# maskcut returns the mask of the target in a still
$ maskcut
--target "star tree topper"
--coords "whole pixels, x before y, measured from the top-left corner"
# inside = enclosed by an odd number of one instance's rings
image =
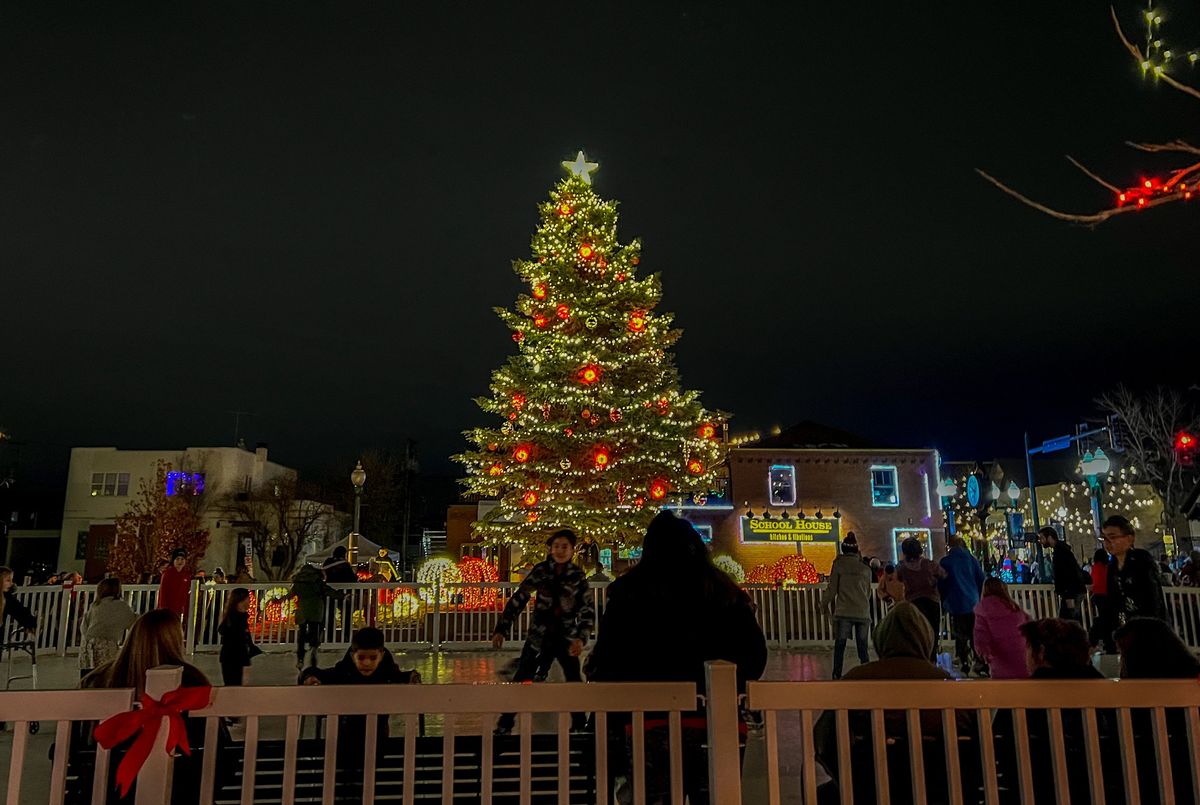
[[[575,161],[562,161],[562,166],[574,175],[582,179],[585,183],[590,185],[590,174],[598,169],[598,163],[588,162],[583,152],[580,150],[577,154]]]

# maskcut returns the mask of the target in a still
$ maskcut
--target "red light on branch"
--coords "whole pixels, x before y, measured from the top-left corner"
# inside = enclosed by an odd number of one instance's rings
[[[531,490],[526,492],[522,499],[523,506],[524,505],[531,508],[537,505],[539,497],[536,491]]]
[[[698,433],[699,437],[705,439],[710,439],[715,437],[716,431],[715,426],[710,423],[705,423],[700,426]]]
[[[628,329],[633,332],[641,332],[645,330],[647,322],[646,317],[646,312],[642,310],[633,310],[630,314],[628,322]]]
[[[538,314],[533,320],[534,325],[538,328],[545,328],[548,322],[548,320],[546,316],[542,314]]]
[[[610,461],[610,454],[607,448],[602,446],[597,446],[593,451],[593,461],[596,468],[602,470],[606,469],[609,465]]]
[[[532,447],[526,444],[522,444],[515,447],[512,454],[514,460],[519,463],[525,463],[529,461],[532,456]]]
[[[488,475],[492,477],[497,477],[503,474],[503,468],[501,464],[497,463],[491,465],[488,469]]]
[[[697,475],[702,474],[704,470],[704,466],[702,462],[697,459],[690,459],[687,464],[687,468],[690,473]]]
[[[648,490],[651,500],[661,500],[665,498],[669,490],[667,482],[661,479],[655,479],[649,486]]]
[[[558,210],[559,214],[563,216],[567,216],[571,215],[573,211],[570,205],[564,202],[558,206]]]
[[[586,259],[591,259],[594,254],[594,247],[589,243],[584,242],[579,246],[579,256]]]
[[[568,319],[570,314],[570,308],[565,304],[559,304],[556,309],[556,314],[559,319],[564,320]]]

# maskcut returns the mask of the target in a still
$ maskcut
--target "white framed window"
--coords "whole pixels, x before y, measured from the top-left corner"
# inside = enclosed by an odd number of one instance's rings
[[[871,480],[872,506],[877,507],[898,507],[900,503],[897,468],[893,466],[876,465],[870,468]]]
[[[770,467],[768,480],[769,506],[795,506],[797,495],[794,466],[786,465],[775,465]]]
[[[92,473],[90,492],[91,496],[128,496],[130,473]]]

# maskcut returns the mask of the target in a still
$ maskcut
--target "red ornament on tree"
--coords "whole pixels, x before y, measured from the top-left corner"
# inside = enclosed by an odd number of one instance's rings
[[[501,464],[497,463],[491,465],[488,469],[488,475],[492,477],[497,477],[503,474],[503,468]]]
[[[703,423],[698,430],[698,435],[703,439],[710,439],[715,437],[716,431],[715,426],[711,423]]]
[[[610,408],[609,415],[610,421],[615,422],[613,423],[620,421],[622,417],[621,412],[615,408]]]
[[[635,507],[639,509],[645,505],[645,498],[640,496],[635,498],[633,502]]]
[[[619,272],[614,275],[614,279],[619,282],[623,282],[626,278],[626,274],[623,272]]]
[[[524,335],[522,331],[517,331],[512,334],[512,338],[515,342],[520,343],[524,339]]]
[[[606,469],[609,465],[610,461],[610,454],[608,448],[603,446],[596,446],[593,450],[593,461],[596,468],[602,470]]]
[[[589,243],[585,242],[580,245],[579,250],[579,255],[584,259],[591,259],[595,253],[593,246]]]
[[[526,397],[518,392],[512,395],[512,404],[515,409],[520,410],[524,405],[526,401]]]
[[[564,202],[559,204],[558,209],[558,213],[563,216],[567,216],[571,215],[573,211],[571,207],[568,203]]]
[[[533,322],[536,327],[541,328],[545,328],[548,322],[548,320],[546,316],[542,314],[539,314],[534,317]]]
[[[565,320],[569,318],[570,312],[570,308],[565,304],[559,304],[556,309],[556,314],[559,319]]]
[[[640,264],[640,256],[634,254],[630,261],[632,265],[636,266]]]
[[[648,491],[652,500],[661,500],[665,498],[669,490],[669,485],[664,479],[656,479],[648,486]]]
[[[639,333],[644,331],[647,323],[646,312],[642,310],[635,310],[630,313],[627,326],[630,331]]]
[[[528,462],[532,456],[532,446],[527,444],[520,444],[515,447],[512,454],[514,460],[521,464]]]
[[[687,468],[690,473],[697,475],[702,474],[704,470],[704,465],[700,460],[693,458],[687,462]]]
[[[602,370],[600,366],[593,364],[588,364],[580,369],[577,374],[578,380],[585,385],[591,385],[599,381],[602,374]]]
[[[535,299],[544,300],[547,296],[547,286],[543,283],[539,283],[533,287],[532,294]]]
[[[666,415],[669,410],[669,403],[668,399],[664,397],[665,398],[660,398],[657,402],[657,411],[659,415]]]
[[[581,418],[585,420],[590,420],[592,416],[592,411],[586,408],[581,411]]]
[[[522,499],[523,506],[524,505],[531,508],[537,505],[539,499],[538,492],[531,490],[526,492]]]
[[[536,511],[529,511],[526,516],[526,520],[529,524],[537,521],[539,516]]]

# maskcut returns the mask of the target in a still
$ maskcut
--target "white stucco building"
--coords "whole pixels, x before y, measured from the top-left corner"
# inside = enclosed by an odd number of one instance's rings
[[[173,494],[199,494],[200,516],[209,533],[210,544],[199,566],[209,570],[217,566],[230,570],[237,567],[245,551],[235,523],[211,501],[231,492],[246,492],[276,480],[294,481],[297,471],[268,460],[268,448],[262,444],[252,451],[238,447],[191,447],[180,450],[123,450],[112,447],[78,447],[72,449],[67,481],[58,567],[79,571],[89,578],[102,576],[108,547],[115,532],[115,518],[125,510],[132,496],[137,494],[143,480],[152,484],[160,459],[173,467],[167,484]]]

